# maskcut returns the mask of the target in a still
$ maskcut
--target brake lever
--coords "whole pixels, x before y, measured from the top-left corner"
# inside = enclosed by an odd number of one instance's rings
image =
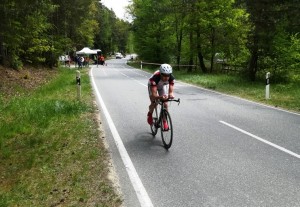
[[[180,98],[176,99],[178,100],[172,99],[168,99],[169,101],[173,101],[178,102],[178,106],[180,103]],[[164,102],[163,100],[162,103]]]

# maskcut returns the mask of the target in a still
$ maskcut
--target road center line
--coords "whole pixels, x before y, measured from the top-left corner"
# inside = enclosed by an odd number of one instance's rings
[[[151,201],[149,196],[141,181],[131,160],[124,145],[120,136],[117,130],[107,109],[98,89],[97,89],[92,73],[93,75],[93,67],[91,70],[91,78],[93,86],[103,111],[106,118],[111,131],[114,138],[114,140],[119,151],[121,157],[126,169],[139,201],[142,207],[153,207],[152,201]]]
[[[259,137],[250,133],[235,126],[223,121],[218,121],[221,123],[230,127],[247,135],[260,141],[273,147],[282,151],[295,157],[300,159],[300,155],[293,152],[287,149],[273,143]]]

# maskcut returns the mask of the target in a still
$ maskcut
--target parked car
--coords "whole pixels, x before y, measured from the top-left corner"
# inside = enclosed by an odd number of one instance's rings
[[[124,56],[120,53],[116,53],[116,55],[115,53],[116,59],[122,59],[123,57]]]

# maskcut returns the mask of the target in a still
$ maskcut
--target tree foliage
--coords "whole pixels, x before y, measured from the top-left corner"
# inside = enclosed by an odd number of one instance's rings
[[[103,6],[103,7],[100,8],[98,17],[97,18],[98,23],[99,21],[100,29],[96,35],[95,42],[96,47],[101,49],[102,50],[106,53],[110,53],[119,52],[126,53],[127,49],[127,43],[130,31],[130,26],[129,22],[125,22],[124,20],[118,19],[113,11]]]
[[[2,62],[6,62],[16,68],[21,67],[24,61],[32,62],[35,61],[45,61],[44,57],[41,54],[50,50],[50,47],[47,36],[45,35],[50,26],[47,22],[46,12],[51,6],[48,1],[41,1],[43,2],[29,0],[13,1],[5,1],[0,2],[0,11],[2,15],[0,38],[0,45]]]
[[[170,11],[165,5],[170,5],[168,0],[133,0],[133,11],[134,21],[133,30],[135,34],[135,49],[141,58],[146,59],[152,62],[159,62],[157,61],[167,62],[169,61],[173,52],[172,47],[172,43],[170,39],[172,35],[172,19],[169,18],[168,15]]]
[[[43,64],[52,66],[57,63],[58,56],[68,52],[73,52],[87,46],[101,49],[104,53],[123,52],[136,52],[142,60],[151,62],[160,63],[168,62],[175,65],[194,65],[198,67],[189,67],[188,71],[199,69],[203,72],[213,72],[218,70],[216,63],[216,54],[220,55],[227,66],[238,65],[243,68],[249,79],[254,81],[259,76],[263,76],[265,72],[269,71],[276,76],[278,81],[287,79],[290,73],[299,72],[299,36],[300,0],[290,0],[286,1],[274,0],[132,0],[132,5],[128,8],[133,18],[131,23],[118,19],[112,10],[108,9],[97,0],[45,0],[41,1],[33,0],[1,0],[0,5],[0,15],[2,20],[0,24],[0,63],[19,69],[24,64]]]
[[[133,28],[135,39],[135,48],[142,59],[146,61],[154,61],[157,63],[169,62],[176,65],[188,64],[192,65],[197,64],[200,69],[204,72],[212,72],[216,70],[215,65],[216,54],[220,54],[227,65],[237,65],[243,68],[250,80],[255,80],[257,75],[263,74],[266,70],[270,71],[280,79],[288,76],[288,71],[295,70],[298,66],[297,58],[299,54],[298,47],[299,39],[299,0],[282,1],[276,0],[166,0],[159,1],[145,0],[133,0],[133,4],[131,10],[133,17]]]
[[[104,6],[97,0],[45,0],[41,1],[33,0],[2,0],[0,3],[0,13],[1,17],[0,28],[0,64],[8,65],[17,68],[21,68],[23,64],[42,64],[52,66],[56,64],[59,56],[68,53],[72,56],[72,53],[85,47],[95,47],[103,50],[107,52],[117,50],[121,50],[126,53],[126,39],[129,33],[129,23],[116,18],[115,14]]]

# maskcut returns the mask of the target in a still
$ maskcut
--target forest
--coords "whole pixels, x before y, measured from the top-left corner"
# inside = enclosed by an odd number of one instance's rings
[[[300,0],[294,0],[281,1],[275,0],[172,0],[133,0],[131,11],[133,18],[133,28],[135,43],[135,50],[141,58],[151,62],[171,62],[178,66],[183,65],[194,65],[198,67],[188,67],[187,71],[199,70],[205,73],[211,73],[217,71],[219,65],[224,69],[237,70],[253,82],[259,76],[264,76],[267,71],[273,75],[275,81],[284,81],[299,73],[300,53],[300,17]]]
[[[130,24],[126,21],[117,18],[114,12],[102,5],[101,1],[91,0],[1,0],[0,5],[0,13],[1,17],[0,28],[0,64],[12,68],[19,69],[28,64],[33,65],[44,65],[50,67],[57,66],[58,56],[67,55],[74,56],[75,52],[80,50],[85,47],[100,49],[105,53],[116,51],[126,52],[126,46],[129,32]]]
[[[16,69],[21,68],[25,64],[55,66],[60,55],[74,52],[85,47],[100,49],[106,54],[114,52],[131,53],[137,53],[140,59],[146,62],[161,63],[170,63],[178,70],[197,71],[205,73],[213,73],[223,70],[237,71],[252,81],[264,76],[266,72],[271,72],[274,81],[285,81],[291,78],[299,78],[300,58],[300,0],[202,0],[132,0],[126,11],[131,15],[130,21],[118,19],[112,10],[105,7],[100,1],[90,0],[41,0],[1,0],[0,5],[0,13],[2,18],[0,36],[0,64],[9,66]]]

